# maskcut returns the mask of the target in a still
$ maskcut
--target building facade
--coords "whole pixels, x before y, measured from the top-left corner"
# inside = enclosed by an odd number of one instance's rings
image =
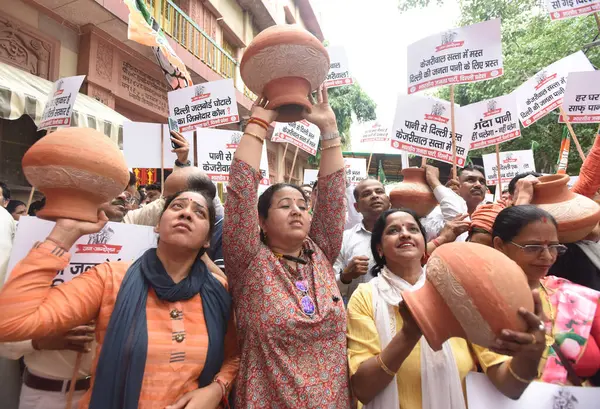
[[[62,77],[86,74],[81,92],[96,99],[132,121],[166,123],[168,114],[167,103],[167,84],[150,48],[127,39],[128,9],[122,0],[0,0],[0,62],[7,64],[53,82]],[[316,15],[309,0],[145,0],[156,21],[160,23],[173,48],[189,69],[194,84],[228,78],[234,81],[240,117],[248,117],[255,96],[245,86],[240,76],[239,65],[245,48],[259,32],[274,24],[299,24],[323,41],[323,35]],[[27,148],[43,135],[26,116],[12,122],[0,118],[0,180],[6,181],[17,194],[28,191],[28,187],[20,168],[20,161]],[[288,181],[295,149],[288,149],[284,158],[284,145],[267,141],[267,150],[271,182]],[[300,150],[291,179],[293,183],[301,183],[308,155]],[[237,124],[227,126],[231,129],[240,128]]]

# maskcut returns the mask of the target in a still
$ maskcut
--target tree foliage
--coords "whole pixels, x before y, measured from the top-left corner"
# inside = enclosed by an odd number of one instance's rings
[[[552,63],[577,51],[598,38],[598,28],[593,16],[581,17],[552,22],[545,10],[540,9],[536,0],[462,0],[461,5],[461,16],[457,26],[463,26],[495,18],[502,18],[502,33],[504,64],[504,75],[496,79],[477,83],[455,86],[455,102],[462,106],[511,93],[541,69]],[[558,109],[527,128],[522,128],[522,137],[501,145],[502,151],[529,149],[536,144],[535,158],[538,171],[551,173],[555,171],[560,147],[563,125],[558,123]],[[573,125],[584,152],[592,146],[597,126],[593,125]],[[574,145],[570,146],[568,174],[578,174],[581,162]],[[594,66],[600,65],[600,48],[590,48],[584,51]],[[400,0],[400,6],[422,6],[436,0]],[[494,146],[486,149],[473,151],[469,155],[475,157],[494,151]],[[449,87],[438,89],[437,93],[440,98],[449,99]]]

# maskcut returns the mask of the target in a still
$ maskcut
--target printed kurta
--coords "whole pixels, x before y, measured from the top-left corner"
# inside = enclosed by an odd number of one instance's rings
[[[295,279],[285,269],[269,248],[260,241],[259,234],[257,204],[257,190],[261,174],[244,162],[235,159],[231,168],[223,238],[225,263],[234,301],[241,355],[240,370],[237,384],[236,407],[241,409],[254,408],[318,408],[347,409],[349,405],[348,370],[346,352],[346,314],[336,282],[332,265],[340,251],[344,225],[345,206],[344,202],[345,174],[343,169],[319,179],[318,206],[312,220],[309,236],[304,245],[305,250],[313,250],[312,263],[302,267],[301,272],[308,284],[310,295],[316,303],[316,314],[311,318],[303,314],[300,305],[302,295],[295,286]]]

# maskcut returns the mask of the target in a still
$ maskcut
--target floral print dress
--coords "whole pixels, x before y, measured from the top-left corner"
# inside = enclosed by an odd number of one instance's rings
[[[310,234],[304,244],[304,249],[312,251],[311,263],[300,267],[300,272],[308,286],[308,293],[315,302],[316,311],[312,317],[305,315],[301,308],[302,293],[295,285],[296,279],[281,263],[269,248],[260,241],[257,208],[257,188],[262,175],[246,163],[235,159],[231,167],[223,238],[225,263],[234,301],[241,355],[240,369],[236,386],[236,408],[316,408],[347,409],[350,405],[346,343],[346,314],[336,282],[332,264],[340,251],[345,217],[344,191],[345,187],[345,174],[343,169],[319,179],[319,205],[312,219]]]

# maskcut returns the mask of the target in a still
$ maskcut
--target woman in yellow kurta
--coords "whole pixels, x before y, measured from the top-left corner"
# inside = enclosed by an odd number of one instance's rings
[[[366,284],[360,285],[351,298],[348,307],[348,347],[351,382],[355,394],[367,409],[409,408],[414,409],[462,409],[466,408],[464,394],[464,380],[468,372],[475,369],[475,361],[468,343],[462,339],[454,338],[444,343],[442,350],[436,352],[430,348],[412,317],[402,302],[402,292],[415,290],[421,287],[425,280],[425,270],[422,266],[425,250],[425,241],[422,228],[416,216],[411,210],[395,209],[383,213],[376,223],[372,233],[371,249],[376,263],[373,272],[377,277]],[[542,313],[539,297],[533,297],[536,301],[536,315],[524,310],[520,312],[530,327],[529,333],[506,333],[500,338],[513,341],[515,336],[522,340],[511,365],[500,363],[497,370],[487,373],[498,389],[511,398],[518,398],[527,387],[513,375],[535,372],[543,350],[544,330],[540,326]],[[492,352],[484,350],[478,353],[493,356]],[[535,344],[529,342],[533,337],[540,341]]]

